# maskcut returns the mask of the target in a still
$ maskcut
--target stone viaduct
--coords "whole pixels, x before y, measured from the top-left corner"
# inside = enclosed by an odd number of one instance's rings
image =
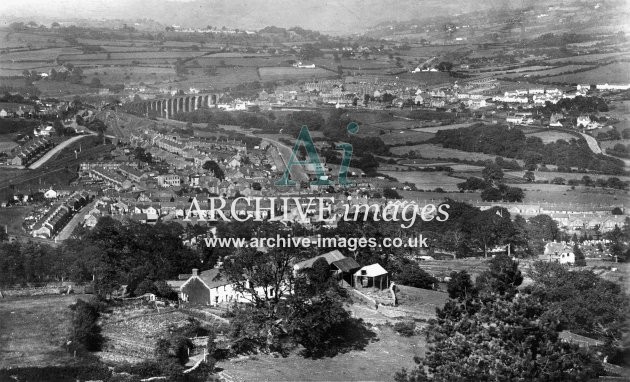
[[[154,114],[159,117],[167,119],[178,113],[189,112],[204,108],[216,108],[221,95],[216,92],[211,94],[177,95],[169,98],[145,100],[141,101],[127,103],[123,105],[123,109],[128,112],[145,115]]]

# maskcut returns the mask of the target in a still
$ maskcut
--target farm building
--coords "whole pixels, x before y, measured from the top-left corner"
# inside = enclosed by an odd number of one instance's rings
[[[339,280],[343,279],[350,284],[352,283],[352,273],[361,267],[353,258],[346,257],[339,250],[334,250],[332,251],[303,261],[293,265],[294,273],[296,276],[299,272],[312,267],[315,262],[320,259],[324,259],[329,264],[331,273]]]
[[[359,269],[354,275],[354,281],[353,286],[356,288],[364,288],[385,289],[389,287],[389,279],[388,272],[381,266],[377,263],[371,265],[365,266]]]
[[[178,282],[174,281],[167,282],[178,291],[180,299],[185,302],[193,304],[218,306],[216,305],[232,302],[251,302],[235,289],[233,284],[221,277],[219,268],[215,268],[198,273],[198,269],[193,269],[192,273],[188,279],[177,288]],[[276,292],[272,289],[268,291],[267,297],[274,297]],[[262,288],[255,288],[260,295],[264,295]]]
[[[558,262],[561,264],[575,264],[575,256],[571,247],[565,243],[550,242],[546,244],[544,254],[540,256],[540,260],[552,262]]]

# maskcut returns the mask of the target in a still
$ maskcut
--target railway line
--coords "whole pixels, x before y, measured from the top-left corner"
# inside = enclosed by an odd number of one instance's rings
[[[78,165],[85,160],[85,158],[91,155],[103,153],[111,150],[114,146],[108,145],[103,146],[99,146],[84,150],[74,158],[59,159],[49,164],[34,170],[27,170],[27,172],[16,176],[4,179],[0,179],[0,190],[3,190],[13,185],[16,186],[29,181],[63,170],[68,167],[74,165]]]

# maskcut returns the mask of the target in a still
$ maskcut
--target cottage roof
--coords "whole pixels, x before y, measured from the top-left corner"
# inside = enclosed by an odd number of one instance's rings
[[[546,255],[551,254],[558,253],[571,252],[572,248],[566,244],[564,243],[554,242],[550,242],[546,244],[544,252]]]
[[[360,268],[360,264],[357,263],[356,260],[350,257],[346,257],[346,258],[332,262],[332,266],[333,265],[339,269],[340,271],[348,273],[359,268]]]
[[[311,268],[316,261],[321,258],[325,259],[329,265],[336,261],[342,260],[346,258],[341,252],[337,250],[333,250],[333,251],[305,260],[295,264],[294,267],[295,270],[300,270],[308,268]]]
[[[203,271],[200,273],[198,277],[211,289],[219,286],[231,284],[228,281],[220,277],[220,273],[218,268],[214,268],[209,270]]]

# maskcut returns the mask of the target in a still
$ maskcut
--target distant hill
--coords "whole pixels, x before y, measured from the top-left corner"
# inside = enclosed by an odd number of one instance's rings
[[[128,19],[149,18],[168,25],[178,25],[194,27],[223,26],[247,29],[259,29],[269,25],[274,25],[287,28],[297,26],[330,34],[362,33],[372,26],[385,22],[399,22],[414,19],[421,20],[429,16],[454,14],[499,7],[509,9],[526,5],[533,2],[540,3],[544,0],[503,0],[481,2],[461,0],[444,1],[440,0],[398,0],[394,1],[372,0],[175,0],[119,0],[97,1],[67,0],[52,2],[45,0],[4,0],[0,5],[0,13],[6,17],[31,17],[60,18]]]

